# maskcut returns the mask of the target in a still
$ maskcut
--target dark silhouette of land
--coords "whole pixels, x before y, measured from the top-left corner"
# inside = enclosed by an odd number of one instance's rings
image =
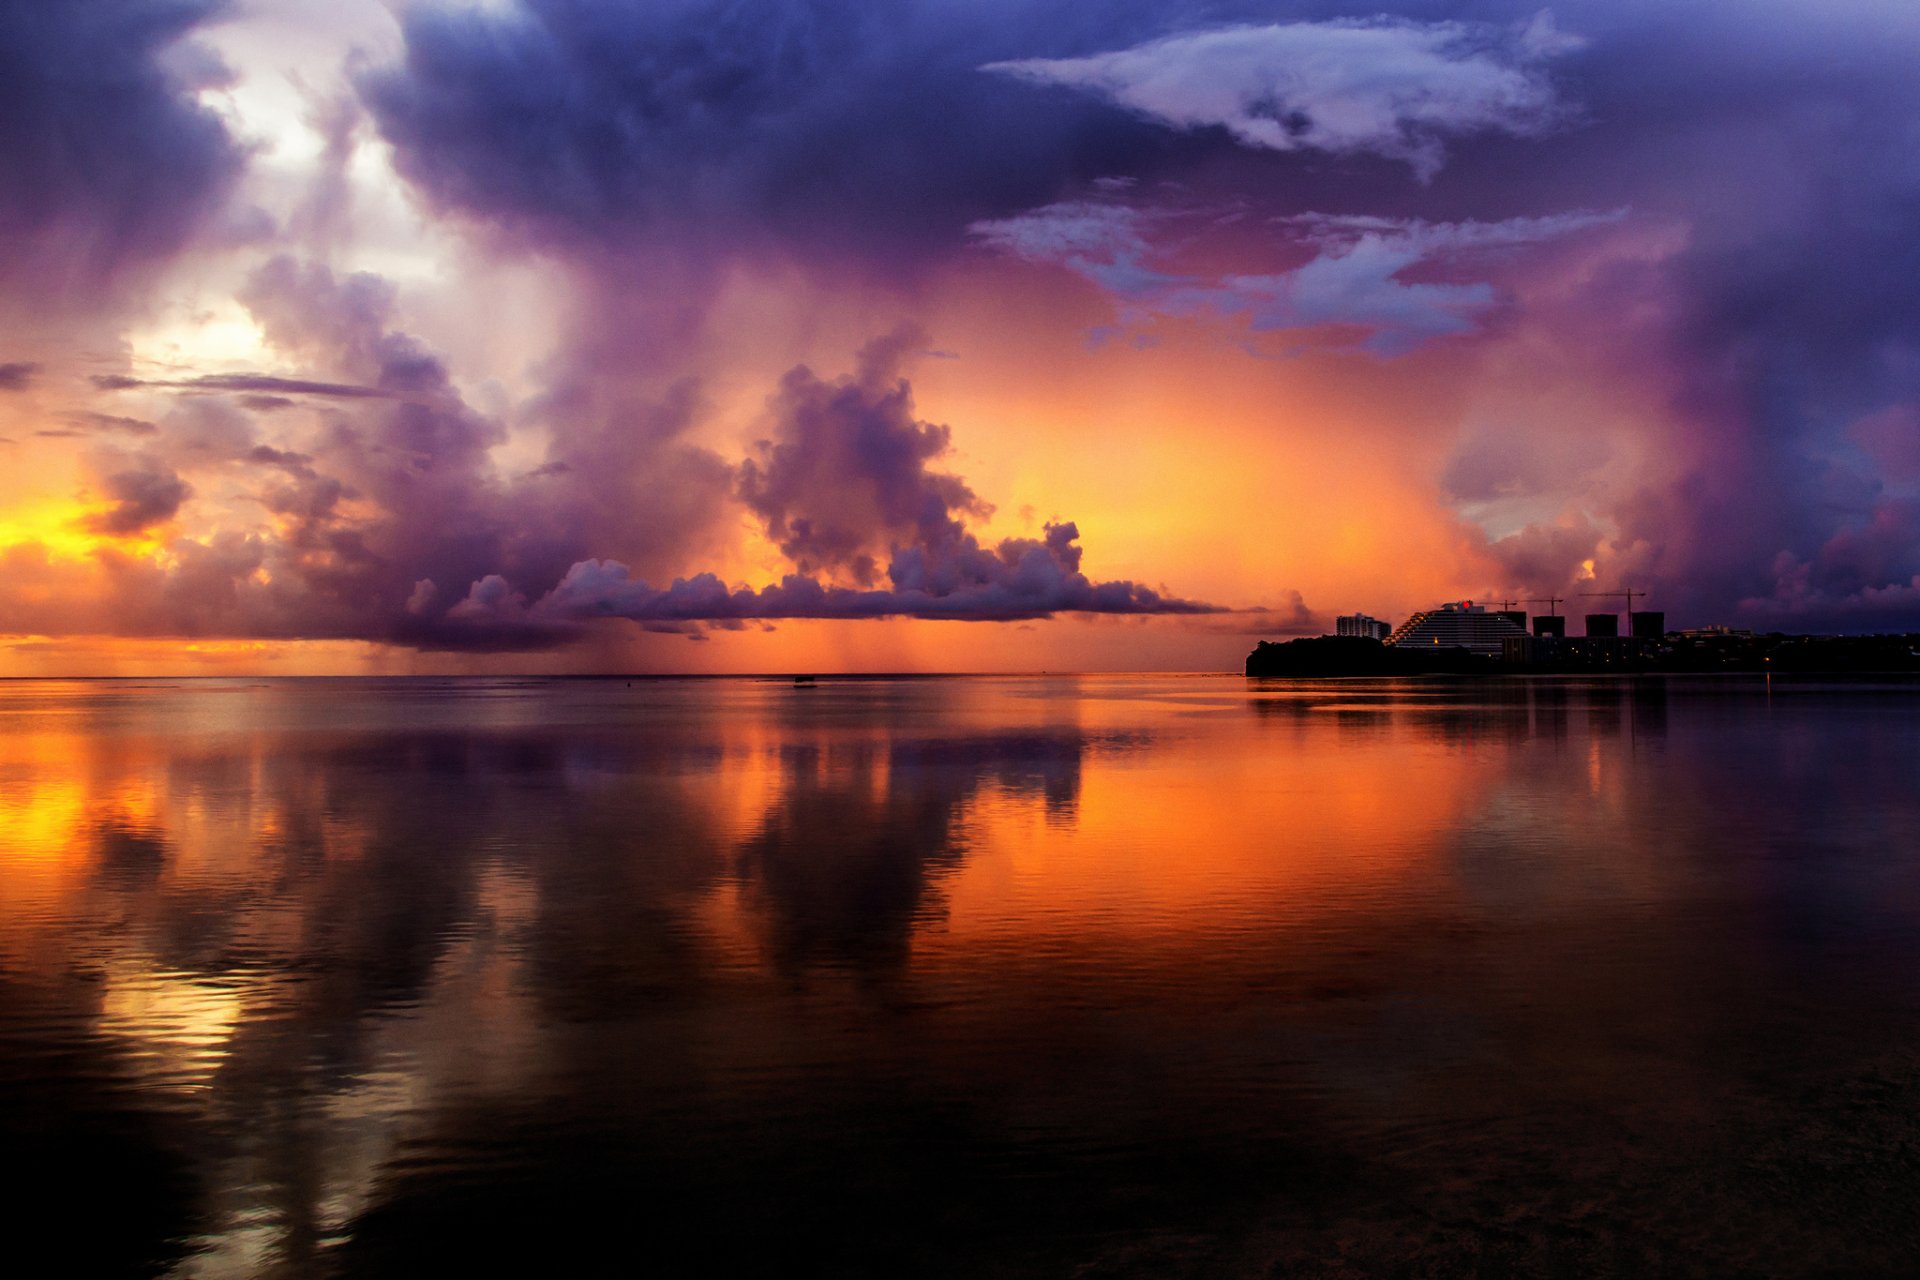
[[[1328,636],[1281,642],[1260,642],[1246,660],[1247,676],[1292,678],[1436,675],[1511,675],[1615,672],[1624,674],[1777,673],[1839,675],[1920,674],[1920,634],[1853,636],[1815,636],[1719,631],[1668,634],[1655,640],[1623,637],[1529,638],[1499,659],[1477,655],[1459,647],[1391,646],[1370,638]]]
[[[1846,674],[1920,673],[1920,634],[1825,636],[1727,633],[1719,634],[1670,635],[1650,646],[1643,658],[1648,670],[1678,672],[1740,671]]]
[[[1260,642],[1246,660],[1246,675],[1274,677],[1380,676],[1494,674],[1501,668],[1499,663],[1457,647],[1391,646],[1370,637],[1325,636],[1282,642]]]

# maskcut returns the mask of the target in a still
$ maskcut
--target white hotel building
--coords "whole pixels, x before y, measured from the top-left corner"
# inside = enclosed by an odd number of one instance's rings
[[[1461,647],[1476,654],[1497,659],[1502,658],[1505,639],[1526,636],[1526,630],[1511,619],[1469,601],[1446,603],[1434,609],[1415,613],[1400,625],[1386,640],[1388,645],[1413,646]]]

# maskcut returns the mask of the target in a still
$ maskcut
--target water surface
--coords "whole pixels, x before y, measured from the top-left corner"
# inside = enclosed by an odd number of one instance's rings
[[[0,1137],[17,1177],[15,1241],[64,1253],[71,1273],[225,1275],[497,1272],[896,1276],[1128,1276],[1556,1274],[1913,1274],[1920,1247],[1920,686],[1722,681],[1301,682],[1115,677],[821,682],[412,680],[11,682],[0,686]]]

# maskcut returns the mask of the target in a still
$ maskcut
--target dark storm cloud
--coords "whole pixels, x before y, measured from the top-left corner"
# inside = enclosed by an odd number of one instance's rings
[[[0,282],[12,301],[88,302],[88,293],[122,269],[163,260],[182,245],[201,218],[213,210],[239,172],[242,154],[215,116],[190,97],[218,68],[164,56],[196,27],[225,8],[212,0],[3,0],[0,4],[0,213]]]
[[[1218,13],[1222,5],[1123,3],[1097,7],[992,2],[960,6],[911,0],[747,0],[726,5],[678,0],[642,5],[603,0],[529,0],[504,11],[483,12],[468,6],[420,5],[406,9],[404,64],[362,77],[362,91],[403,172],[440,205],[556,243],[602,246],[668,234],[684,249],[743,254],[770,243],[834,250],[842,259],[869,260],[950,250],[967,222],[1045,203],[1067,185],[1121,170],[1149,170],[1229,145],[1223,137],[1184,138],[1094,101],[1038,91],[978,71],[986,62],[1041,53],[1085,51],[1111,39],[1159,34],[1188,13]]]
[[[31,386],[42,367],[37,363],[27,362],[0,363],[0,392],[16,392],[25,390]]]
[[[100,488],[114,503],[108,510],[87,518],[85,524],[92,531],[110,536],[121,537],[136,534],[172,520],[192,492],[192,488],[172,469],[151,459],[143,466],[115,472],[103,479]]]
[[[1638,225],[1675,228],[1671,249],[1654,265],[1620,263],[1588,278],[1586,310],[1562,316],[1571,333],[1584,324],[1635,353],[1616,375],[1673,388],[1671,428],[1644,443],[1649,456],[1638,477],[1603,497],[1589,494],[1591,467],[1569,454],[1559,490],[1593,522],[1603,568],[1655,588],[1672,617],[1859,628],[1871,613],[1885,626],[1920,627],[1909,584],[1920,570],[1920,541],[1898,546],[1904,524],[1885,513],[1912,494],[1912,479],[1880,465],[1887,441],[1854,433],[1859,421],[1895,422],[1920,400],[1920,295],[1906,285],[1920,269],[1920,156],[1911,122],[1919,116],[1920,13],[1907,6],[1826,6],[1785,2],[1749,7],[1615,5],[1584,1],[1553,6],[1558,26],[1585,39],[1553,62],[1555,85],[1580,118],[1548,139],[1452,147],[1428,190],[1373,190],[1371,214],[1439,219],[1483,217],[1496,199],[1504,216],[1629,205]],[[1825,548],[1874,531],[1883,555],[1834,559]],[[1557,544],[1551,560],[1568,561],[1567,533],[1543,525],[1533,542]],[[1482,6],[1479,17],[1516,22],[1529,6]],[[1440,5],[1402,5],[1409,16],[1434,17]],[[1546,492],[1554,477],[1533,473],[1527,485]]]

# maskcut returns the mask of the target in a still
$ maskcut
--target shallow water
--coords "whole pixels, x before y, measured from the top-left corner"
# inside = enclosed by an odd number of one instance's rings
[[[1920,1253],[1920,686],[1746,680],[1264,683],[1227,677],[854,681],[124,681],[0,683],[0,1139],[18,1176],[15,1237],[64,1254],[69,1274],[562,1273],[1095,1276],[1574,1274],[1913,1274]]]

